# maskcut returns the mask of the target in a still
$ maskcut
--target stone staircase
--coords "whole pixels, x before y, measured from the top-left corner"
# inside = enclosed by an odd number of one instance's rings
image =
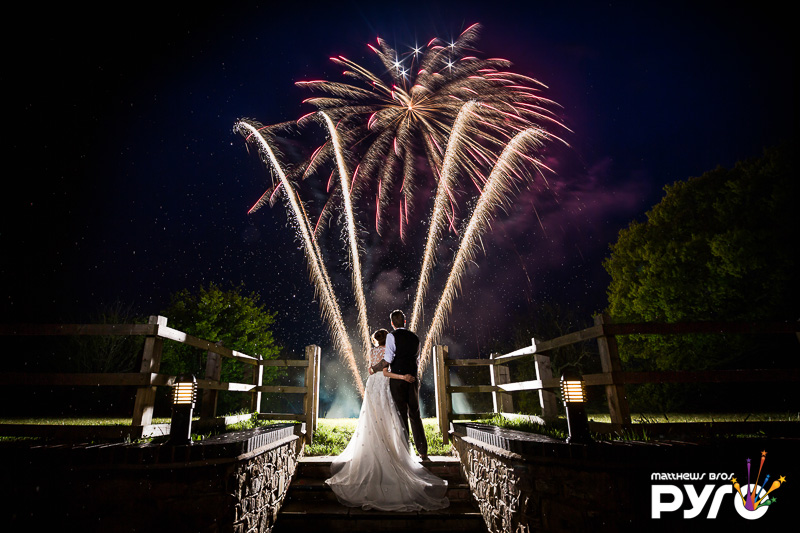
[[[461,473],[459,460],[455,457],[431,456],[431,461],[424,464],[435,475],[447,480],[449,485],[447,494],[451,505],[446,509],[434,511],[402,512],[365,511],[359,508],[350,508],[339,503],[334,493],[324,482],[330,475],[331,457],[308,457],[300,460],[285,501],[279,513],[273,532],[278,533],[312,531],[322,531],[326,533],[376,531],[446,532],[457,531],[464,533],[486,533],[487,529],[476,503]]]

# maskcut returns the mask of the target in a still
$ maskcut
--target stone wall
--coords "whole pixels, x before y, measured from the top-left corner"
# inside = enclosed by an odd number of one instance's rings
[[[514,532],[530,531],[531,524],[537,525],[538,520],[531,509],[533,491],[528,477],[515,472],[514,464],[473,444],[456,437],[453,443],[460,457],[466,478],[489,530],[493,532],[502,531]]]
[[[598,448],[572,444],[542,436],[474,424],[455,424],[456,430],[453,436],[454,447],[460,457],[465,476],[478,503],[489,531],[523,533],[537,531],[560,532],[589,531],[629,531],[639,522],[640,512],[649,509],[648,493],[632,491],[633,485],[641,480],[635,478],[639,464],[635,459],[629,463],[624,452],[618,455],[606,449],[597,457]]]
[[[232,532],[237,533],[265,533],[271,531],[296,469],[299,455],[300,440],[296,439],[291,443],[276,447],[247,461],[240,462],[233,471],[230,480],[233,485],[233,492],[235,501]]]
[[[718,439],[700,443],[676,441],[607,441],[584,444],[568,444],[560,440],[473,423],[454,423],[451,436],[463,470],[490,532],[524,533],[538,531],[556,532],[593,531],[611,532],[634,531],[674,531],[694,526],[700,528],[707,524],[711,505],[706,505],[693,521],[685,519],[683,511],[695,505],[685,496],[682,508],[654,519],[652,515],[653,484],[663,483],[652,479],[653,473],[702,473],[707,476],[715,472],[739,474],[744,480],[746,459],[767,449],[782,472],[791,472],[796,465],[798,439],[786,438],[773,439],[759,438]],[[740,517],[734,508],[736,498],[731,490],[715,513],[714,525],[740,527],[747,521]],[[795,519],[790,507],[776,508],[758,524],[771,527]],[[697,494],[707,482],[719,487],[730,481],[711,482],[706,478],[695,487]]]
[[[0,514],[11,531],[30,531],[48,528],[111,532],[160,531],[226,533],[262,533],[271,531],[302,452],[302,446],[298,428],[288,424],[273,428],[264,428],[219,436],[190,446],[175,446],[144,444],[13,446],[0,446],[0,460],[4,461],[0,481]]]

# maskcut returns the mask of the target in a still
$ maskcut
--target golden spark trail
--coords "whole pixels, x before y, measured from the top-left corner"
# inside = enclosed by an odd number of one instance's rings
[[[345,164],[337,131],[330,117],[324,112],[319,113],[325,120],[331,135],[332,144],[335,152],[342,190],[349,240],[352,277],[352,282],[358,307],[358,317],[359,327],[364,345],[364,350],[363,354],[365,362],[369,363],[369,354],[372,346],[370,333],[367,318],[366,302],[363,290],[358,244],[350,190],[350,177]]]
[[[439,340],[446,318],[449,314],[457,291],[460,289],[462,276],[468,262],[472,260],[477,249],[476,244],[491,220],[493,211],[506,199],[513,182],[511,159],[514,155],[522,155],[522,149],[529,143],[540,144],[546,133],[537,129],[526,129],[515,136],[505,148],[494,166],[464,233],[452,267],[438,304],[420,356],[419,373],[423,372],[428,362],[433,344]]]
[[[329,277],[321,258],[315,241],[311,235],[307,218],[294,190],[280,166],[270,145],[258,129],[245,121],[239,121],[234,127],[238,130],[243,129],[250,132],[250,136],[254,136],[258,142],[262,152],[266,154],[274,170],[278,174],[288,199],[303,240],[306,254],[311,271],[311,277],[319,295],[324,317],[329,322],[333,335],[334,345],[347,362],[353,375],[360,394],[363,398],[364,389],[349,339],[346,332],[340,309],[335,299]]]
[[[455,161],[460,148],[462,131],[465,127],[469,115],[473,113],[478,103],[471,101],[463,105],[459,111],[454,123],[448,142],[442,166],[442,170],[438,183],[432,215],[425,247],[424,255],[409,327],[411,331],[417,332],[420,318],[423,308],[423,301],[426,294],[431,272],[435,262],[435,252],[444,226],[447,201],[455,181]]]

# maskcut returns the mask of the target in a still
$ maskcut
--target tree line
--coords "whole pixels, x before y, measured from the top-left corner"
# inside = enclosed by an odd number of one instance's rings
[[[800,319],[798,244],[800,212],[794,145],[767,149],[761,157],[738,162],[733,168],[719,167],[704,174],[665,186],[663,199],[646,213],[643,221],[636,220],[620,231],[603,265],[610,276],[607,312],[615,322],[762,321]],[[796,368],[800,362],[797,339],[740,335],[639,335],[618,337],[620,354],[625,371],[744,369],[751,368]],[[795,408],[788,394],[779,390],[762,391],[770,400],[756,402],[753,391],[731,386],[691,384],[650,384],[627,387],[631,406],[642,411],[751,409],[780,411]],[[510,338],[519,337],[524,345],[531,337],[550,338],[592,325],[590,317],[577,317],[569,305],[545,304],[521,318]],[[585,373],[597,372],[593,342],[557,350],[552,358],[555,371],[572,366]],[[531,362],[519,365],[519,379],[536,379]],[[533,396],[520,404],[534,413],[539,400]]]

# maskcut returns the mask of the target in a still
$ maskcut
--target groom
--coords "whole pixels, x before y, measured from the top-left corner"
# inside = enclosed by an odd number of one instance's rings
[[[419,338],[412,332],[405,329],[405,314],[399,310],[395,310],[390,315],[393,332],[388,334],[386,339],[384,359],[371,368],[371,372],[380,372],[391,364],[393,373],[404,374],[409,374],[416,377],[418,373],[418,366]],[[405,423],[407,436],[410,422],[416,448],[422,461],[428,461],[427,450],[427,442],[420,415],[419,400],[419,382],[409,383],[404,380],[390,379],[390,391],[401,418]]]

